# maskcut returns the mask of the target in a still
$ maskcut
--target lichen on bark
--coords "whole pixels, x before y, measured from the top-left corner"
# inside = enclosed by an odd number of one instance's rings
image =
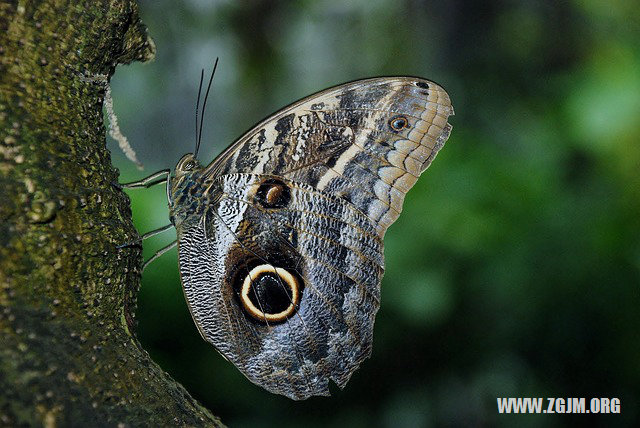
[[[118,176],[106,147],[102,108],[105,87],[97,76],[111,77],[117,64],[152,59],[155,49],[139,17],[136,3],[131,0],[72,1],[68,0],[2,1],[0,10],[0,426],[46,425],[126,426],[219,425],[219,421],[158,367],[141,347],[134,334],[134,312],[140,277],[140,248],[118,248],[118,244],[135,240],[138,234],[133,227],[128,197],[117,186]]]

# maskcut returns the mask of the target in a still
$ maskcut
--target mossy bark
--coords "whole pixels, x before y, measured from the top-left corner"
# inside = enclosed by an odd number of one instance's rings
[[[117,426],[219,425],[218,421],[152,361],[135,338],[133,313],[140,279],[140,248],[118,248],[118,244],[136,240],[127,196],[117,187],[118,176],[106,147],[102,108],[105,88],[103,81],[111,76],[117,64],[153,58],[154,46],[139,18],[136,2],[129,0],[28,0],[12,1],[0,0],[0,426],[44,425]]]

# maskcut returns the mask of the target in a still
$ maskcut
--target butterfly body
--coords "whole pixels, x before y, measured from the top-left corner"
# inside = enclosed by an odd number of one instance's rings
[[[363,360],[370,355],[374,320],[380,301],[380,284],[384,270],[383,237],[388,226],[399,216],[404,196],[447,139],[451,128],[446,119],[453,111],[447,93],[435,83],[417,78],[398,77],[363,80],[331,88],[293,104],[251,129],[205,168],[190,154],[180,159],[169,187],[171,220],[177,231],[181,280],[188,306],[202,336],[254,383],[294,399],[304,399],[314,395],[327,395],[330,378],[342,388]]]

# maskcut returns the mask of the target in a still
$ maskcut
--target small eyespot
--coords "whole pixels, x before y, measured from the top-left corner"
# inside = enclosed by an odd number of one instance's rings
[[[427,83],[419,81],[421,82],[416,82],[415,85],[423,89],[428,89],[429,87]]]
[[[407,127],[408,125],[408,121],[406,117],[402,116],[395,116],[389,121],[389,125],[393,131],[399,131]]]
[[[189,171],[194,169],[196,165],[196,162],[193,160],[189,160],[191,161],[187,161],[184,165],[183,168],[185,171]]]
[[[291,193],[289,188],[285,183],[280,180],[274,179],[266,179],[259,187],[256,193],[256,200],[262,207],[272,209],[282,208],[288,205],[291,199]]]
[[[298,279],[285,269],[274,267],[269,264],[263,264],[252,269],[244,279],[240,293],[240,300],[245,311],[256,320],[269,323],[275,323],[284,321],[294,313],[301,299],[301,291]]]

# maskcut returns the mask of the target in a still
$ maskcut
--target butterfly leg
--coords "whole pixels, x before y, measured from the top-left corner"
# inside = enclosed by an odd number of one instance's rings
[[[141,240],[142,241],[143,241],[148,238],[152,237],[161,233],[175,226],[171,223],[169,224],[154,230],[148,232],[142,235]]]
[[[152,237],[161,233],[173,227],[173,224],[169,224],[161,227],[148,232],[142,235],[140,239],[133,242],[131,242],[119,245],[115,248],[122,249],[120,248],[130,247],[142,242],[146,239]]]
[[[121,185],[124,189],[147,188],[157,184],[166,182],[169,178],[170,170],[168,169],[164,169],[153,174],[141,180],[133,182],[122,184]]]
[[[177,241],[178,240],[174,241],[170,244],[159,250],[150,258],[145,262],[144,263],[142,267],[142,272],[145,272],[144,271],[148,265],[170,250],[177,245]]]

